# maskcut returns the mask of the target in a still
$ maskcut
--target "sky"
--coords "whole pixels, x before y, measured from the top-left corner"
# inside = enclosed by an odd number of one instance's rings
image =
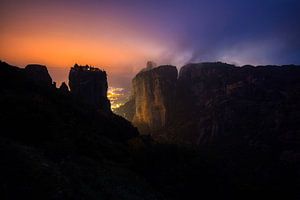
[[[154,61],[158,64],[172,64],[178,67],[190,62],[215,61],[221,61],[239,65],[250,64],[256,65],[269,64],[300,64],[300,0],[150,0],[146,1],[140,0],[51,0],[0,0],[0,59],[14,65],[24,67],[30,63],[38,63],[46,65],[54,80],[59,83],[67,80],[68,69],[76,63],[83,65],[88,64],[107,70],[110,87],[129,88],[131,80],[137,72],[143,68],[148,60]]]

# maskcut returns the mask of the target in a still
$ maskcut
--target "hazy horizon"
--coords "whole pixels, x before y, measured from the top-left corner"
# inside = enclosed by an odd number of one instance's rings
[[[159,64],[170,64],[179,67],[189,62],[220,61],[238,65],[250,64],[254,65],[277,64],[300,64],[300,28],[298,24],[300,4],[298,0],[262,0],[244,1],[232,0],[224,1],[220,0],[200,1],[193,0],[185,1],[180,0],[154,1],[121,0],[112,1],[104,0],[100,1],[92,0],[87,1],[77,0],[71,2],[66,0],[57,1],[33,0],[3,0],[0,4],[0,24],[3,28],[0,34],[0,58],[4,61],[24,68],[27,64],[36,63],[46,65],[52,77],[58,84],[67,80],[68,70],[75,63],[86,64],[102,68],[107,71],[109,84],[111,87],[128,89],[133,76],[144,67],[147,61],[152,60]]]

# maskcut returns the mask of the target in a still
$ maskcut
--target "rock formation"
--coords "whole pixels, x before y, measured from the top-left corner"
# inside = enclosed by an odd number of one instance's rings
[[[276,141],[281,140],[286,137],[285,134],[295,134],[299,129],[295,124],[291,124],[292,121],[297,121],[300,117],[295,110],[299,110],[300,106],[298,92],[300,88],[300,68],[293,66],[261,66],[255,67],[251,66],[237,67],[222,63],[203,63],[199,64],[190,64],[182,67],[179,75],[178,84],[177,108],[185,108],[181,110],[177,110],[174,123],[175,130],[173,131],[179,140],[193,141],[198,144],[214,142],[220,140],[225,140],[231,137],[242,140],[246,137],[248,141],[257,142],[262,142],[266,139]],[[288,113],[294,118],[288,122],[284,116]],[[185,126],[178,126],[180,122],[185,124]],[[188,133],[180,136],[179,132]]]
[[[167,121],[170,118],[171,112],[169,112],[173,106],[174,101],[176,84],[177,75],[177,71],[176,67],[172,66],[159,66],[161,67],[154,68],[150,70],[143,70],[139,73],[135,77],[132,82],[135,109],[135,113],[132,119],[133,123],[137,125],[142,129],[147,130],[156,130],[166,126]]]
[[[78,99],[88,104],[94,108],[102,111],[107,113],[111,112],[110,103],[107,97],[107,88],[108,90],[107,77],[106,72],[94,67],[86,66],[80,66],[76,64],[71,69],[69,75],[69,85],[71,93]]]
[[[138,132],[129,122],[120,117],[113,114],[104,115],[91,109],[84,109],[81,102],[76,101],[71,95],[65,95],[53,87],[41,87],[27,79],[27,73],[24,69],[13,67],[0,61],[0,128],[0,155],[1,159],[0,170],[1,183],[0,188],[0,199],[39,199],[48,200],[77,199],[123,199],[146,199],[151,200],[158,199],[152,188],[148,185],[143,177],[125,167],[123,163],[129,163],[131,159],[127,149],[127,140],[137,136]],[[115,164],[107,164],[110,162]]]
[[[222,138],[219,144],[198,147],[188,146],[157,144],[148,136],[138,136],[138,131],[126,120],[112,113],[103,114],[94,110],[71,95],[65,94],[53,87],[41,87],[28,79],[24,69],[14,67],[0,61],[0,175],[1,179],[0,190],[0,199],[37,199],[50,200],[75,199],[103,200],[120,199],[124,200],[199,199],[207,197],[211,199],[246,199],[262,199],[299,199],[299,164],[299,115],[299,70],[294,66],[279,67],[248,67],[238,68],[221,64],[209,64],[189,65],[181,69],[174,100],[176,105],[166,109],[167,113],[173,110],[171,120],[168,116],[165,125],[159,132],[173,139],[183,138],[186,142],[198,137],[202,134],[201,141],[206,138]],[[145,83],[159,86],[157,90],[163,92],[164,79],[150,79],[151,71],[142,77],[158,82],[157,84]],[[248,143],[228,143],[238,140],[240,136],[245,137]],[[127,108],[135,105],[134,97],[126,104]],[[223,129],[226,137],[219,135]],[[228,133],[235,136],[228,140]],[[147,109],[154,109],[150,105]]]
[[[69,89],[66,83],[64,82],[62,82],[61,87],[60,85],[59,90],[63,93],[68,93],[69,91]]]
[[[51,86],[52,84],[52,79],[49,74],[47,69],[46,66],[37,64],[30,64],[25,67],[25,72],[28,79],[39,85],[47,86]]]
[[[175,67],[163,66],[139,73],[134,79],[133,83],[135,110],[132,121],[142,131],[152,134],[155,138],[164,139],[178,143],[208,144],[220,141],[228,141],[232,138],[242,141],[246,138],[247,142],[255,144],[261,143],[286,142],[300,143],[299,138],[295,137],[299,131],[299,125],[300,95],[300,68],[296,66],[248,66],[238,67],[220,62],[216,63],[209,63],[189,64],[182,67],[177,80],[177,72]],[[146,131],[140,128],[141,124],[147,124],[150,130]],[[133,102],[120,109],[127,110],[132,110],[129,105],[134,106]],[[164,76],[157,75],[165,71]]]
[[[123,105],[118,108],[115,109],[114,112],[123,117],[129,121],[132,121],[136,112],[135,99],[134,95],[133,97],[132,95],[129,100]]]
[[[156,63],[152,61],[148,61],[146,65],[146,69],[144,70],[150,70],[158,66],[157,65]]]

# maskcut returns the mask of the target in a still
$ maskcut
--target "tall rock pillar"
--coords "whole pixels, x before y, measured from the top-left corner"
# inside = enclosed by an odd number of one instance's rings
[[[107,76],[106,72],[97,68],[92,67],[88,66],[80,66],[76,64],[71,69],[69,75],[69,85],[71,92],[75,97],[88,104],[94,108],[101,111],[106,112],[111,112],[110,103],[107,97],[107,91],[108,87],[107,80]]]
[[[132,83],[133,85],[133,95],[135,99],[135,113],[133,119],[133,123],[140,128],[140,132],[148,132],[145,130],[157,130],[165,126],[169,120],[171,113],[169,112],[173,106],[174,100],[176,93],[177,70],[175,66],[166,65],[153,68],[149,67],[137,74]]]

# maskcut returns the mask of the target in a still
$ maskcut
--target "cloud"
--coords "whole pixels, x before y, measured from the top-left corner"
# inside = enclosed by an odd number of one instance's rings
[[[246,64],[286,64],[291,63],[300,64],[300,59],[299,55],[300,47],[300,26],[298,25],[300,2],[291,0],[289,1],[267,1],[269,0],[261,1],[255,0],[246,2],[242,1],[229,0],[224,3],[224,1],[204,1],[182,8],[181,12],[174,8],[175,13],[182,12],[179,17],[173,16],[174,20],[170,21],[170,24],[174,23],[178,26],[173,31],[177,33],[173,46],[169,52],[161,56],[161,60],[177,63],[223,60],[231,63]],[[172,34],[165,36],[171,38]]]
[[[108,72],[110,84],[115,87],[129,87],[131,80],[136,73],[145,67],[147,61],[152,60],[160,64],[172,64],[179,67],[189,62],[214,61],[224,61],[237,64],[300,64],[300,28],[299,24],[300,14],[300,0],[253,0],[249,1],[233,0],[164,0],[141,1],[137,0],[84,0],[62,0],[58,1],[34,0],[3,0],[1,4],[0,25],[6,28],[0,33],[0,58],[9,62],[24,65],[30,62],[39,62],[53,68],[51,72],[56,80],[63,80],[62,76],[67,71],[59,71],[56,67],[68,68],[76,62],[85,63],[104,68]]]

